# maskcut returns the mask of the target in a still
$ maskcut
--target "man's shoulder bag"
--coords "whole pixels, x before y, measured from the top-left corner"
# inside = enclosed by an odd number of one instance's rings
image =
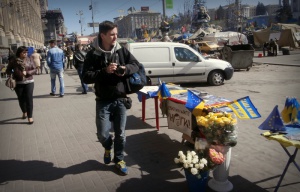
[[[145,86],[147,85],[147,79],[145,71],[143,64],[139,63],[138,62],[139,71],[131,75],[126,78],[126,93],[129,94],[136,93],[140,90]]]
[[[129,94],[136,93],[140,90],[145,86],[147,85],[147,79],[145,70],[143,64],[139,63],[137,63],[139,70],[135,73],[131,75],[126,78],[125,86],[126,90],[126,94]],[[124,55],[123,51],[124,51],[125,47],[124,49],[120,51],[118,51],[119,57],[120,60],[123,59]],[[126,63],[124,61],[119,61],[122,63]]]

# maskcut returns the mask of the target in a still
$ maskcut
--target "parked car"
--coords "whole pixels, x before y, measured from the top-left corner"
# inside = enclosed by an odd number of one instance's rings
[[[229,80],[232,78],[234,70],[231,65],[231,64],[226,61],[215,59],[206,58],[189,46],[181,43],[167,42],[141,42],[137,43],[131,43],[127,44],[127,48],[136,58],[139,62],[143,64],[149,81],[153,84],[157,84],[157,78],[158,78],[167,83],[203,82],[207,82],[211,85],[219,86],[223,84],[225,80]]]
[[[220,48],[220,46],[215,43],[211,41],[200,41],[202,42],[197,42],[197,44],[198,44],[201,51],[202,52],[208,53],[209,54],[214,53],[214,52],[219,50]]]

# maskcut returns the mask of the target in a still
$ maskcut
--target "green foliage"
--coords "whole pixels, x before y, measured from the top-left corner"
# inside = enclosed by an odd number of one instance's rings
[[[216,20],[221,20],[225,19],[225,11],[221,5],[220,5],[216,12]]]
[[[283,1],[283,6],[281,6],[279,10],[276,11],[276,21],[280,23],[286,23],[290,18],[291,20],[293,16],[292,13],[291,8],[289,4],[285,3],[285,1]]]
[[[256,15],[265,15],[266,13],[266,8],[263,3],[258,2],[258,4],[256,8]]]

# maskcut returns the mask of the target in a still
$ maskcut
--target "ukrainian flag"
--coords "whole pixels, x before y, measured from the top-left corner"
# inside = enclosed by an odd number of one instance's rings
[[[287,97],[286,99],[284,108],[281,113],[282,118],[285,123],[288,123],[292,121],[292,122],[296,122],[300,119],[300,115],[299,110],[300,112],[300,106],[296,98],[291,98]]]
[[[152,93],[151,93],[150,97],[158,96],[160,100],[161,98],[164,99],[165,99],[171,96],[171,94],[165,83],[162,83],[159,87],[157,91]]]
[[[191,111],[194,116],[200,116],[204,107],[204,100],[202,99],[191,91],[189,89],[188,91],[187,100],[185,106],[189,111]]]
[[[235,114],[241,119],[253,119],[261,117],[261,116],[258,111],[252,103],[249,97],[249,96],[235,100],[228,105],[228,107],[232,109]]]

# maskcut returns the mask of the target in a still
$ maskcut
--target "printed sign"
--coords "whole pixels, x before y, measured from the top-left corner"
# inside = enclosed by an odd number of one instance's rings
[[[175,103],[175,102],[169,100],[167,101],[168,103],[167,107],[168,111],[168,128],[170,129],[174,129],[178,131],[187,135],[191,136],[192,130],[192,113],[186,108],[184,104]]]
[[[166,0],[166,8],[169,9],[173,9],[173,0]]]

